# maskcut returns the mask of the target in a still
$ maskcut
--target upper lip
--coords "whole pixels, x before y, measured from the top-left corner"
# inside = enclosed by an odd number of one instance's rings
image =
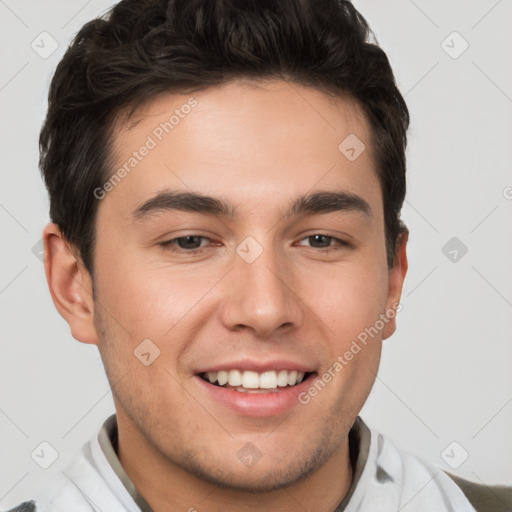
[[[275,359],[263,361],[255,359],[249,359],[245,358],[231,361],[213,364],[199,368],[194,372],[198,374],[206,372],[213,372],[234,370],[247,371],[253,371],[258,373],[262,373],[268,371],[272,371],[287,370],[292,371],[294,370],[306,373],[314,372],[315,368],[311,364],[303,363],[287,359]]]

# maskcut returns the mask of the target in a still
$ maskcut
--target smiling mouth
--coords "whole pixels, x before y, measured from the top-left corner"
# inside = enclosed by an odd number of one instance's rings
[[[280,392],[288,388],[298,385],[308,378],[313,372],[306,373],[293,370],[289,370],[267,371],[260,373],[253,371],[242,371],[235,369],[234,370],[213,372],[204,372],[198,375],[211,385],[244,393],[271,393]]]

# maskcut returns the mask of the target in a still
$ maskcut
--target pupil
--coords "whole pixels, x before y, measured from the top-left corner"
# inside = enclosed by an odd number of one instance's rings
[[[327,247],[329,246],[329,242],[331,237],[329,237],[325,235],[314,235],[308,238],[315,240],[314,241],[312,245],[315,246],[315,242],[319,242],[322,247]],[[323,238],[323,243],[322,241]]]
[[[182,248],[185,249],[189,249],[198,248],[200,245],[200,239],[201,237],[194,235],[192,236],[181,237],[178,241],[178,245]]]

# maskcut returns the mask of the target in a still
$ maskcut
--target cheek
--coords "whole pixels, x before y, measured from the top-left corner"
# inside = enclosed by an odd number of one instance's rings
[[[366,328],[374,325],[380,314],[384,311],[387,294],[387,284],[386,275],[375,266],[360,264],[348,265],[317,267],[316,271],[311,271],[300,279],[300,297],[304,297],[305,304],[321,319],[328,328],[330,337],[338,341],[340,348]]]
[[[119,258],[114,263],[106,262],[97,268],[102,270],[98,275],[98,282],[102,284],[99,290],[99,299],[114,319],[130,333],[135,340],[148,338],[158,340],[170,335],[171,330],[186,317],[197,313],[208,307],[208,301],[201,299],[218,283],[222,272],[218,269],[207,270],[192,266],[172,267],[161,262],[149,262],[135,259]]]
[[[336,409],[357,413],[364,403],[374,383],[379,364],[382,345],[382,331],[384,323],[381,316],[384,312],[387,293],[387,273],[381,266],[362,260],[356,265],[351,265],[344,268],[338,267],[336,271],[324,276],[318,284],[323,285],[317,289],[315,310],[329,328],[324,331],[328,337],[325,343],[327,356],[320,377],[324,375],[329,387],[330,403],[326,393],[326,408],[329,403]]]

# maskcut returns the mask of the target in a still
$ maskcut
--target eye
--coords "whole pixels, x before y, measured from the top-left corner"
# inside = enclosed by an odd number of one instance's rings
[[[163,247],[167,250],[178,252],[190,252],[188,253],[198,252],[205,247],[201,243],[203,240],[212,241],[208,238],[203,236],[197,235],[187,235],[189,236],[178,237],[158,244]]]
[[[193,254],[200,252],[207,247],[213,245],[219,245],[207,237],[198,235],[187,235],[162,242],[158,245],[169,251]],[[338,250],[345,247],[350,247],[349,243],[341,239],[320,233],[307,236],[300,241],[298,245],[305,245],[301,242],[308,241],[311,245],[309,246],[322,252],[328,252],[332,250]]]
[[[351,245],[349,243],[343,240],[328,235],[322,234],[314,234],[308,236],[301,240],[301,242],[306,240],[311,243],[311,247],[321,249],[325,251],[334,250],[338,249],[341,247],[348,247]],[[333,246],[331,242],[335,242],[338,246]]]

